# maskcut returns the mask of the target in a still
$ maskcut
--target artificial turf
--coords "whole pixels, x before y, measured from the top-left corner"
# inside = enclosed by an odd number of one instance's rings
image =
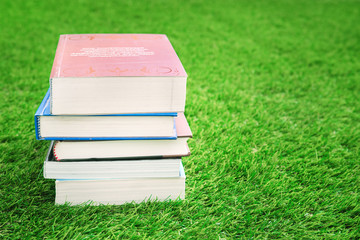
[[[230,239],[234,238],[255,239],[360,239],[360,166],[359,162],[360,130],[360,10],[360,1],[160,1],[35,1],[1,0],[0,5],[0,77],[1,81],[0,120],[1,124],[0,149],[0,239],[97,239],[101,238],[210,239]],[[188,142],[193,155],[183,159],[186,173],[186,200],[96,207],[82,206],[54,205],[54,181],[42,177],[42,165],[49,142],[35,140],[33,116],[48,87],[48,80],[59,35],[65,33],[160,33],[167,34],[188,73],[186,115],[195,137]]]

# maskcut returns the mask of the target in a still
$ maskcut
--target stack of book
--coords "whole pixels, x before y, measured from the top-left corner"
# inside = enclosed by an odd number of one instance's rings
[[[44,178],[55,179],[56,195],[55,202],[59,204],[69,203],[74,204],[88,203],[95,204],[122,204],[128,202],[138,202],[153,200],[183,199],[185,195],[185,175],[181,157],[191,155],[186,141],[193,136],[184,114],[186,91],[186,73],[178,57],[166,36],[157,34],[79,34],[60,36],[50,77],[50,87],[35,115],[36,138],[40,140],[52,140],[44,164]]]

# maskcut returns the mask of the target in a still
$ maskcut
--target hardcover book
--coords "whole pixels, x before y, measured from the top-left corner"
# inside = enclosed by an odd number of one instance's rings
[[[176,139],[176,127],[174,118],[178,113],[162,113],[140,114],[118,114],[98,116],[96,115],[61,115],[50,115],[50,91],[48,91],[35,114],[35,120],[36,138],[39,140],[118,140],[157,139]]]
[[[187,75],[178,57],[166,35],[156,34],[76,34],[72,35],[61,35],[58,44],[50,77],[51,95],[51,115],[79,115],[83,114],[87,115],[133,113],[170,112],[183,112],[185,107],[186,81]]]
[[[53,148],[53,143],[52,141],[44,165],[44,178],[53,179],[101,179],[124,178],[128,178],[175,177],[179,176],[179,169],[181,161],[181,157],[175,158],[167,158],[129,159],[98,159],[92,160],[90,159],[78,161],[57,161],[54,155]]]
[[[177,177],[164,178],[160,177],[150,178],[140,178],[88,180],[59,180],[55,181],[56,194],[55,203],[58,204],[63,204],[67,203],[74,205],[86,203],[94,205],[104,204],[117,205],[133,202],[139,203],[145,201],[151,201],[156,200],[161,201],[181,199],[185,199],[185,172],[182,164],[180,164]]]

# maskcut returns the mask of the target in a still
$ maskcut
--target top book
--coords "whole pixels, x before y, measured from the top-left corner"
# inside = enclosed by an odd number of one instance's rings
[[[166,112],[183,112],[185,105],[187,75],[178,57],[166,35],[156,34],[77,34],[73,35],[61,35],[59,41],[50,77],[51,99],[51,115],[84,115],[89,114],[93,115],[112,114]]]

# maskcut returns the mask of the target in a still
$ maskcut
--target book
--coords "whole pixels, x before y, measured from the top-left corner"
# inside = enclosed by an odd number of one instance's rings
[[[55,182],[56,193],[55,202],[57,204],[63,204],[67,203],[71,205],[84,204],[90,204],[95,205],[104,204],[117,205],[134,202],[139,203],[145,201],[151,201],[155,200],[160,201],[183,199],[185,198],[185,172],[182,164],[180,164],[178,175],[177,177],[165,178],[160,177],[154,178],[134,178],[120,179],[76,180],[71,179],[57,180]]]
[[[50,77],[51,99],[51,115],[91,115],[135,113],[170,112],[183,112],[185,107],[186,87],[187,75],[176,53],[166,35],[158,34],[76,34],[60,36]]]
[[[193,136],[185,116],[183,113],[179,113],[177,117],[175,117],[175,122],[177,139],[173,140],[123,140],[101,141],[55,141],[53,151],[57,161],[67,161],[75,160],[77,161],[93,159],[127,159],[131,158],[135,159],[152,158],[158,158],[181,157],[190,155],[190,151],[187,144],[187,140]]]
[[[176,129],[174,117],[177,116],[177,113],[162,113],[140,114],[118,114],[98,116],[99,115],[51,115],[49,110],[50,108],[50,89],[46,94],[43,100],[35,114],[35,120],[36,138],[39,140],[101,140],[140,139],[176,139]]]
[[[44,178],[51,179],[101,179],[124,178],[130,178],[173,177],[177,177],[179,174],[179,169],[181,161],[181,157],[175,158],[165,158],[143,159],[131,159],[113,160],[105,159],[74,161],[56,161],[53,151],[53,143],[52,141],[46,159],[44,162]]]

